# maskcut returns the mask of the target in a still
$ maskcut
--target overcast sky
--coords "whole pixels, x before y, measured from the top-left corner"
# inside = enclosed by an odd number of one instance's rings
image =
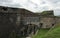
[[[0,6],[6,6],[13,7],[24,8],[30,10],[34,12],[39,12],[47,10],[54,10],[54,14],[56,15],[60,15],[60,0],[0,0]]]

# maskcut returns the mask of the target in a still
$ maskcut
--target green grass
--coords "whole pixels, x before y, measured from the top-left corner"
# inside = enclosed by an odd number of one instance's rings
[[[50,29],[50,31],[46,30],[48,29],[43,29],[39,30],[38,34],[32,37],[35,38],[60,38],[60,24],[57,24],[55,27]]]
[[[37,34],[38,35],[36,35],[31,38],[40,38],[44,36],[47,32],[49,29],[40,29]]]
[[[52,30],[49,32],[44,36],[41,38],[60,38],[60,24],[57,24],[59,25],[55,25],[57,26]]]

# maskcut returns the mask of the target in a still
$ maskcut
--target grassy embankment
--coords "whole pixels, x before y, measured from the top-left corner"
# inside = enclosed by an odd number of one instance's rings
[[[51,31],[49,31],[45,29],[43,30],[44,29],[39,30],[38,34],[32,37],[35,38],[60,38],[60,24],[57,25],[53,28],[49,30]]]
[[[32,37],[33,38],[40,38],[44,36],[46,34],[49,29],[40,29],[37,34]]]
[[[56,27],[51,30],[44,36],[41,38],[60,38],[60,24],[59,24],[55,26]]]

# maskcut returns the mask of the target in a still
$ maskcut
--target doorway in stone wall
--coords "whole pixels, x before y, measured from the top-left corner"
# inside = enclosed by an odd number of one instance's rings
[[[55,24],[52,24],[52,28],[54,25]]]
[[[43,24],[44,23],[40,23],[40,28],[42,28]]]

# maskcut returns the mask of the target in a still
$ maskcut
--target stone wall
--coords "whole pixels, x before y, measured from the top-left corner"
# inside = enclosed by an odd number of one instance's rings
[[[30,24],[31,23],[32,24],[39,25],[39,17],[35,17],[31,16],[33,17],[24,17],[23,23],[26,25],[26,24]]]
[[[41,16],[40,19],[40,27],[45,28],[50,28],[56,24],[60,23],[60,17],[50,16]]]
[[[55,17],[55,20],[56,24],[60,23],[60,17]]]
[[[55,25],[55,24],[60,22],[60,17],[54,17],[53,13],[51,13],[51,12],[53,12],[53,11],[50,12],[50,11],[48,11],[51,15],[43,15],[43,16],[39,14],[37,14],[30,11],[24,9],[19,9],[19,8],[11,8],[11,7],[0,7],[0,34],[1,35],[0,38],[8,38],[7,36],[9,36],[10,33],[14,30],[16,32],[16,34],[24,36],[23,35],[28,35],[30,31],[32,32],[33,31],[33,32],[36,32],[36,30],[38,30],[38,26],[39,28],[50,28]],[[33,30],[31,31],[31,30]],[[26,34],[27,33],[27,34]]]
[[[0,36],[1,34],[0,38],[8,38],[9,35],[13,30],[18,36],[24,34],[25,32],[23,31],[27,30],[28,31],[26,28],[26,25],[25,27],[23,23],[22,19],[23,21],[23,16],[26,14],[27,15],[31,15],[31,13],[30,11],[23,9],[14,8],[8,7],[4,7],[0,6]],[[29,13],[30,13],[30,14],[29,14]]]
[[[0,38],[8,38],[9,34],[15,29],[16,25],[16,14],[12,14],[4,13],[0,13]]]
[[[55,22],[54,17],[41,17],[40,20],[40,26],[43,28],[51,28],[54,24]]]

